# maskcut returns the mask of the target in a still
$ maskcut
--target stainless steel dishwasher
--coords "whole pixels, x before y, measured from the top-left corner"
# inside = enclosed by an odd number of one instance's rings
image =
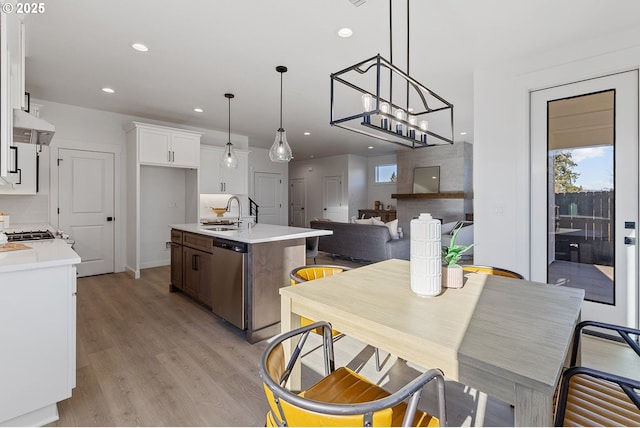
[[[244,330],[246,326],[246,308],[245,304],[246,286],[245,271],[246,273],[247,244],[218,238],[213,240],[213,275],[212,309],[213,313],[235,326]]]

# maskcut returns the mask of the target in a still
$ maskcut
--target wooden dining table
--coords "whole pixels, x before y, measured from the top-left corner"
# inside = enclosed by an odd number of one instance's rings
[[[437,297],[421,297],[412,292],[410,285],[410,261],[391,259],[302,284],[281,288],[281,330],[288,331],[300,325],[300,316],[330,322],[334,328],[347,335],[425,368],[441,368],[447,378],[469,386],[513,405],[515,426],[552,426],[552,399],[568,354],[574,326],[579,321],[584,290],[476,273],[467,273],[464,287],[460,289],[446,289]],[[300,367],[292,373],[292,387],[300,387]]]

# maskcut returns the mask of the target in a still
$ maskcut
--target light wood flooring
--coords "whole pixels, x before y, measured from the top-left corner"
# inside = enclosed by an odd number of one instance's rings
[[[226,324],[183,294],[169,292],[169,268],[144,269],[138,281],[123,273],[82,278],[78,280],[77,351],[77,385],[71,398],[59,403],[60,420],[51,426],[264,426],[267,405],[257,370],[258,360],[267,342],[248,344],[239,330]],[[454,382],[447,382],[447,402],[449,423],[453,426],[470,426],[477,425],[508,426],[513,424],[513,411],[509,405]],[[336,342],[336,364],[348,366],[391,390],[395,390],[419,374],[422,369],[381,352],[382,358],[386,359],[382,372],[376,372],[373,361],[373,349],[347,336]],[[588,363],[592,360],[601,368],[615,369],[622,364],[637,374],[640,369],[638,359],[629,357],[620,346],[612,350],[594,340],[585,342],[583,349],[583,362]],[[303,382],[308,384],[321,376],[320,350],[315,350],[304,357]],[[428,389],[420,405],[428,410],[434,406],[433,392]],[[317,263],[339,262],[320,258]]]

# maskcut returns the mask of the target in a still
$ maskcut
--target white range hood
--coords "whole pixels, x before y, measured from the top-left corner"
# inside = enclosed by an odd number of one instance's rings
[[[13,109],[13,142],[30,143],[47,145],[50,143],[55,131],[55,126],[44,120],[28,113],[20,109]]]

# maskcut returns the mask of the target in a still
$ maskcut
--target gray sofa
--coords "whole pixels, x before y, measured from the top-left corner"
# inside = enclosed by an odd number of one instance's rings
[[[333,230],[333,235],[319,237],[319,250],[324,252],[356,259],[375,262],[395,258],[409,260],[410,252],[410,239],[391,239],[389,229],[383,225],[370,225],[321,221],[311,221],[310,227],[316,229]]]

